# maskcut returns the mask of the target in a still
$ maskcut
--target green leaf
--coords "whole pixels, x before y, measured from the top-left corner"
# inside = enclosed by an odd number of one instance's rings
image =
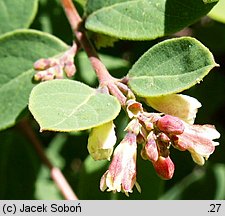
[[[97,93],[95,89],[93,89],[86,85],[82,83],[76,81],[68,80],[54,80],[39,84],[32,90],[29,101],[29,108],[32,113],[39,124],[42,130],[63,131],[77,131],[92,128],[110,121],[114,119],[119,113],[120,109],[120,105],[117,99],[112,96],[104,94]]]
[[[41,200],[58,200],[62,199],[61,193],[60,192],[55,183],[50,177],[50,170],[44,165],[42,165],[38,175],[37,177],[35,191],[35,198]],[[66,135],[62,133],[58,133],[51,141],[51,142],[45,152],[46,155],[51,162],[54,166],[60,169],[64,169],[65,161],[60,152],[67,139]]]
[[[0,105],[0,130],[1,130],[14,125],[17,121],[17,119],[23,110],[27,107],[29,95],[31,91],[35,84],[32,81],[34,73],[33,69],[33,62],[42,57],[50,57],[59,53],[67,49],[67,45],[62,42],[58,39],[48,34],[37,31],[31,30],[21,30],[17,31],[11,32],[0,37]]]
[[[220,1],[218,0],[204,0],[202,1],[206,4],[216,2]]]
[[[194,171],[179,182],[176,183],[175,186],[172,187],[162,195],[159,199],[162,200],[177,200],[182,198],[182,195],[184,192],[186,190],[194,183],[200,180],[204,177],[204,172],[203,172],[200,170],[196,170]],[[194,200],[194,197],[193,198]]]
[[[0,0],[0,34],[6,33],[6,32],[14,30],[21,28],[25,28],[29,27],[29,26],[33,20],[37,11],[38,4],[38,0]]]
[[[225,23],[225,0],[219,0],[218,4],[212,9],[208,15],[210,17],[215,20],[220,22]]]
[[[191,87],[202,80],[216,64],[212,55],[209,50],[200,43],[200,42],[193,38],[187,37],[182,37],[163,41],[149,49],[132,67],[128,74],[129,81],[128,83],[131,89],[139,96],[145,97],[158,96],[174,93],[180,92]]]
[[[137,40],[149,40],[176,32],[193,23],[209,12],[216,3],[210,3],[206,4],[201,0],[185,0],[181,1],[177,0],[131,0],[113,0],[107,1],[101,0],[99,1],[89,0],[87,4],[87,9],[89,13],[92,12],[87,18],[85,26],[88,30],[108,35],[122,39]],[[91,10],[92,6],[96,11]]]
[[[209,164],[209,161],[207,167],[195,169],[191,174],[187,176],[179,182],[178,182],[159,198],[163,200],[179,199],[190,200],[190,199],[203,200],[201,199],[223,200],[225,197],[225,168],[224,164],[219,163],[213,164]],[[210,185],[210,186],[206,191],[206,186]]]
[[[100,183],[100,180],[102,176],[107,169],[107,166],[109,162],[106,160],[95,161],[90,157],[92,156],[88,156],[85,160],[83,164],[81,172],[77,189],[77,194],[79,198],[79,199],[94,200],[98,199],[100,200],[107,199],[111,199],[113,198],[112,193],[102,192],[99,187]]]
[[[35,187],[34,187],[37,174],[40,164],[39,158],[37,157],[33,147],[22,135],[18,133],[18,130],[14,130],[10,129],[0,133],[0,141],[1,139],[0,148],[0,198],[1,200],[5,199],[9,200],[24,199],[34,199],[34,195],[33,197]]]

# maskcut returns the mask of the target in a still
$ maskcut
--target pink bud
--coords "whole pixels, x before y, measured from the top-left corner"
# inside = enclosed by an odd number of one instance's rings
[[[148,158],[146,159],[148,159],[153,162],[156,162],[157,161],[159,156],[157,146],[156,141],[154,137],[154,134],[150,133],[149,137],[148,135],[148,140],[145,146],[144,147],[143,151],[142,149],[143,153],[142,154]]]
[[[33,65],[35,70],[45,70],[49,68],[50,67],[54,66],[58,63],[57,60],[58,59],[50,58],[46,59],[42,58],[38,60],[33,64],[35,65]]]
[[[76,68],[73,62],[67,62],[64,67],[64,70],[67,76],[67,77],[71,77],[74,76],[75,72],[76,72]]]
[[[165,143],[169,143],[170,142],[170,138],[164,133],[161,133],[157,135],[157,139]]]
[[[157,173],[162,179],[167,180],[171,179],[173,176],[175,168],[174,164],[170,158],[171,157],[165,157],[167,158],[160,156],[157,161],[153,163],[153,165]]]
[[[47,59],[42,58],[38,60],[33,64],[35,65],[33,65],[35,70],[44,70],[50,67],[50,62],[52,62],[48,59]]]
[[[176,135],[182,134],[185,128],[183,123],[179,118],[169,115],[165,115],[157,121],[157,127],[163,132],[167,134]]]

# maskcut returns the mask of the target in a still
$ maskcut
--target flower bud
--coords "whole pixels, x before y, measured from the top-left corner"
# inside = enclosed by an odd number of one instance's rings
[[[90,154],[94,160],[102,160],[106,159],[109,160],[112,154],[114,145],[115,145],[116,141],[116,137],[114,127],[114,125],[112,121],[109,122],[94,128],[91,131],[88,140],[88,150]]]
[[[182,121],[178,118],[173,116],[167,115],[165,115],[157,121],[157,124],[156,124],[159,129],[160,130],[165,133],[167,134],[176,135],[182,134],[184,130],[184,126]]]
[[[33,65],[35,70],[44,70],[50,67],[50,61],[51,60],[42,58],[38,60],[33,64],[35,65]]]
[[[70,77],[74,76],[75,72],[76,72],[76,68],[73,62],[67,62],[64,67],[64,70],[67,76],[67,77],[71,78]]]
[[[165,157],[167,158],[160,156],[157,161],[153,163],[153,165],[157,173],[162,179],[167,180],[171,179],[173,176],[175,168],[174,164],[170,158],[171,157]]]
[[[153,133],[150,133],[148,136],[146,145],[143,147],[145,148],[143,148],[141,153],[142,157],[144,157],[143,159],[147,158],[149,160],[153,162],[156,162],[157,161],[159,156],[156,142],[156,138]]]
[[[138,135],[140,131],[141,127],[139,123],[138,119],[134,119],[132,120],[131,120],[127,126],[124,131],[130,132],[136,135]]]
[[[35,65],[33,65],[35,70],[45,70],[49,68],[50,67],[54,66],[58,63],[56,59],[54,58],[50,58],[44,59],[46,58],[42,58],[38,60],[33,64]]]

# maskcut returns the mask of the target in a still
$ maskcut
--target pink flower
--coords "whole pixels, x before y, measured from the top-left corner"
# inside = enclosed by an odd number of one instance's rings
[[[174,164],[170,158],[169,156],[165,158],[165,157],[160,156],[156,162],[153,162],[153,165],[157,173],[162,179],[167,180],[171,179],[173,176],[175,168]]]
[[[121,142],[115,149],[113,158],[108,170],[105,173],[102,177],[100,183],[100,188],[103,192],[106,188],[108,188],[107,192],[108,191],[120,192],[121,191],[125,193],[127,195],[132,192],[132,189],[135,184],[139,190],[139,188],[136,182],[136,156],[137,152],[136,135],[132,133],[128,132],[127,134]]]
[[[185,128],[183,133],[179,135],[173,137],[173,143],[176,148],[182,151],[187,150],[190,152],[193,159],[196,164],[200,165],[204,165],[205,162],[214,151],[216,146],[220,144],[219,143],[212,140],[214,139],[218,139],[220,137],[220,133],[217,131],[213,125],[191,125],[184,122],[183,123]]]

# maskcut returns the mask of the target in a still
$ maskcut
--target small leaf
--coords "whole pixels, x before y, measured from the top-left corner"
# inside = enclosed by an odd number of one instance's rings
[[[1,130],[14,125],[22,111],[27,107],[29,95],[31,91],[35,84],[32,81],[34,73],[33,69],[33,62],[42,57],[50,57],[55,55],[67,49],[67,45],[58,39],[48,34],[37,31],[31,30],[20,30],[18,31],[11,32],[0,37],[0,105],[0,130]]]
[[[87,18],[85,25],[85,27],[89,30],[122,39],[135,40],[150,40],[176,32],[193,23],[200,18],[208,13],[216,3],[210,3],[206,4],[201,0],[184,0],[180,1],[176,0],[135,0],[132,1],[128,0],[112,0],[108,1],[100,0],[99,1],[89,0],[87,4],[87,10],[90,14]]]
[[[180,92],[191,87],[202,80],[204,76],[206,76],[213,67],[217,66],[210,51],[194,38],[186,37],[177,38],[164,41],[152,47],[136,62],[128,73],[129,81],[128,83],[131,89],[139,96],[145,97],[158,96]]]
[[[225,23],[225,0],[219,0],[219,1],[216,6],[212,9],[208,15],[211,18],[215,20],[220,22]]]
[[[70,80],[55,80],[38,84],[32,91],[30,97],[29,104],[29,108],[32,113],[39,124],[40,124],[41,130],[62,131],[77,131],[92,128],[110,121],[114,119],[119,113],[120,109],[120,105],[117,99],[112,96],[104,94],[96,93],[96,90],[91,88],[88,86],[79,82]]]
[[[216,2],[220,1],[218,0],[204,0],[202,1],[206,4]]]
[[[6,33],[6,32],[14,30],[21,28],[28,28],[31,23],[32,22],[37,11],[38,4],[38,0],[1,0],[0,3],[0,34]]]

